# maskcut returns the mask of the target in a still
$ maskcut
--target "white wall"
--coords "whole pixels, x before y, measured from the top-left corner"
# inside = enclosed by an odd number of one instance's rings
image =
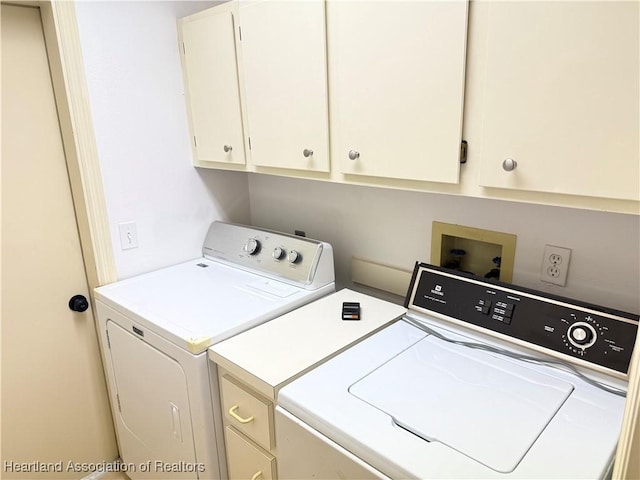
[[[344,185],[252,174],[249,180],[252,220],[255,225],[291,232],[295,229],[305,230],[308,236],[330,242],[334,248],[338,286],[350,286],[350,261],[353,256],[411,270],[416,260],[430,262],[431,221],[439,221],[516,234],[517,240],[513,283],[636,313],[640,311],[640,217],[635,216],[449,195],[441,195]],[[573,249],[566,288],[549,285],[539,281],[540,267],[545,243]]]
[[[191,165],[191,155],[177,38],[176,19],[211,6],[214,2],[132,2],[88,1],[76,3],[76,8],[96,138],[102,173],[118,278],[123,278],[199,256],[205,233],[211,221],[221,219],[244,223],[249,222],[249,201],[246,174],[194,169]],[[136,221],[140,248],[122,251],[120,247],[117,223]]]

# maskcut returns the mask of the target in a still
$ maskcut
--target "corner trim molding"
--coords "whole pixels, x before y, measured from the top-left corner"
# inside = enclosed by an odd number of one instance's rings
[[[88,283],[91,290],[98,286],[114,282],[117,278],[98,154],[92,119],[74,2],[59,0],[39,1],[58,112],[70,181],[85,264]]]

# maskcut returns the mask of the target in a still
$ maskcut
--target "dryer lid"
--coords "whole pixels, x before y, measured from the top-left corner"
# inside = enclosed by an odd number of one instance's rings
[[[447,343],[432,336],[428,336],[352,385],[349,390],[351,394],[388,414],[401,427],[430,442],[439,442],[501,473],[512,472],[541,434],[573,390],[573,385],[529,368],[526,364],[485,352]]]

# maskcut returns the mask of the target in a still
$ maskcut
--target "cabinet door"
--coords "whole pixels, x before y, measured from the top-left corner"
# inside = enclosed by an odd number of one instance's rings
[[[386,177],[452,183],[458,183],[462,119],[468,2],[453,1],[363,1],[327,2],[328,46],[332,119],[332,155],[344,174]]]
[[[624,199],[638,199],[640,175],[639,142],[639,2],[495,2],[490,5],[488,15],[486,80],[480,182],[484,186]],[[517,162],[516,169],[506,172],[501,164],[509,157]]]
[[[240,9],[241,30],[242,66],[245,91],[249,153],[253,165],[327,172],[329,168],[325,14],[324,0],[289,1],[266,0],[242,5]]]
[[[245,160],[235,40],[234,13],[227,7],[218,7],[181,20],[182,54],[186,94],[192,133],[192,145],[196,166],[245,165]],[[207,162],[216,162],[218,165],[208,165]]]

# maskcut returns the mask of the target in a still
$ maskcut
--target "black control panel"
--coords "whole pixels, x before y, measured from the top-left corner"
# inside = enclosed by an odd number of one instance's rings
[[[638,315],[617,311],[500,282],[493,282],[465,274],[422,263],[416,265],[405,306],[411,309],[427,313],[434,312],[556,352],[567,355],[626,374],[628,370],[639,321]]]

